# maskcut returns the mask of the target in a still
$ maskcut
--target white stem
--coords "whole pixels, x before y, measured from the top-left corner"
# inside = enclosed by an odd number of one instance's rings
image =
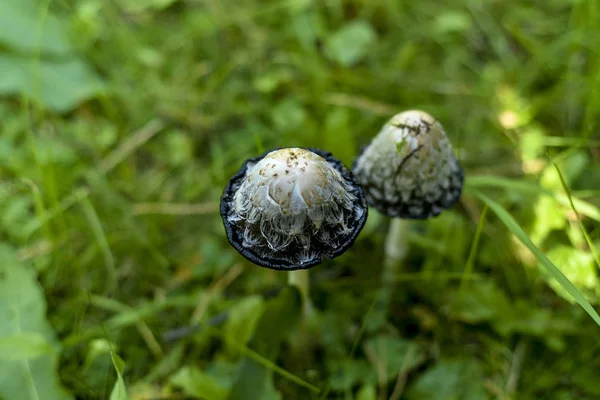
[[[310,289],[309,272],[306,268],[303,270],[296,270],[288,272],[288,284],[291,286],[296,286],[300,292],[302,297],[304,317],[309,317],[313,312],[313,307],[312,302],[310,296],[309,287]]]
[[[408,236],[407,234],[410,221],[397,218],[395,218],[391,221],[387,237],[386,237],[384,250],[385,258],[383,278],[386,285],[390,284],[394,281],[398,266],[406,256],[408,252]]]
[[[408,251],[407,233],[410,221],[395,218],[391,221],[384,247],[384,263],[382,277],[382,281],[379,294],[379,312],[383,313],[383,318],[386,320],[390,309],[390,304],[398,270]]]

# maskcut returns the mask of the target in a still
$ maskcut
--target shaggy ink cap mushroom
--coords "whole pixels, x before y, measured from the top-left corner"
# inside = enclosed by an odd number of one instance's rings
[[[454,156],[451,145],[440,123],[427,113],[415,110],[398,113],[386,123],[378,134],[354,162],[353,171],[358,181],[362,186],[369,205],[388,216],[409,219],[424,219],[436,216],[453,205],[461,195],[464,177],[463,170]]]
[[[246,161],[241,168],[230,180],[221,198],[221,214],[229,242],[246,258],[254,263],[267,268],[282,270],[306,269],[319,264],[324,260],[339,256],[351,246],[366,222],[368,207],[361,188],[350,171],[330,153],[317,149],[286,148],[272,151]]]

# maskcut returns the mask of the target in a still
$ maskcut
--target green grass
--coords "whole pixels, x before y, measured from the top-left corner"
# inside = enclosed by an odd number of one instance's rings
[[[0,399],[24,399],[14,381],[22,375],[29,393],[61,399],[242,399],[319,399],[595,399],[600,398],[598,334],[600,207],[599,123],[600,7],[595,0],[510,1],[222,0],[6,0],[0,3],[0,284],[0,300]],[[372,210],[362,235],[345,255],[311,270],[311,295],[318,315],[310,325],[298,320],[299,311],[285,287],[288,275],[251,265],[228,245],[218,212],[219,198],[228,180],[245,159],[276,147],[318,147],[332,152],[348,166],[392,114],[408,109],[423,109],[441,121],[464,167],[467,179],[461,202],[435,219],[410,224],[410,252],[396,278],[389,315],[373,312],[384,260],[383,247],[389,221]],[[20,311],[18,325],[3,324],[15,310]],[[37,313],[22,312],[33,303]]]

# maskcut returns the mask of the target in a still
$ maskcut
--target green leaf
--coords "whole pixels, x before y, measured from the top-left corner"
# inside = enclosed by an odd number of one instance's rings
[[[600,256],[595,245],[590,236],[584,224],[579,217],[578,212],[573,200],[568,186],[566,181],[557,164],[553,161],[554,166],[558,175],[560,182],[565,194],[568,198],[571,209],[577,217],[582,233],[589,248],[592,256],[596,262],[596,266],[600,267]]]
[[[355,385],[365,383],[375,383],[377,378],[373,366],[368,364],[366,361],[349,359],[350,360],[337,360],[329,364],[329,369],[331,372],[329,379],[329,388],[336,391],[344,391],[351,390]]]
[[[531,240],[514,219],[500,204],[481,193],[476,191],[475,193],[481,200],[485,202],[488,206],[517,238],[532,252],[548,274],[554,278],[558,283],[592,318],[600,327],[600,317],[584,296],[570,280],[544,255],[542,251],[537,248]]]
[[[133,13],[138,13],[147,11],[152,10],[161,10],[167,8],[175,3],[178,0],[118,0],[117,2],[122,9],[126,12]]]
[[[433,23],[434,29],[438,34],[447,34],[457,32],[461,33],[466,31],[470,29],[473,23],[471,17],[468,13],[464,12],[454,11],[449,11],[438,15]]]
[[[288,335],[299,320],[301,315],[301,299],[299,291],[293,287],[286,287],[278,296],[267,303],[265,311],[259,321],[249,346],[255,353],[259,354],[268,360],[274,360],[278,355],[282,341]],[[241,368],[228,400],[262,400],[272,378],[272,371],[259,363],[253,358],[246,356],[242,362]]]
[[[25,0],[2,0],[0,6],[0,44],[17,52],[29,54],[37,54],[57,56],[64,56],[74,52],[62,25],[54,15],[45,15],[45,10],[36,6],[36,2]]]
[[[124,370],[125,364],[121,357],[115,352],[111,350],[111,357],[113,365],[117,374],[117,381],[116,381],[110,396],[110,400],[127,400],[129,399],[124,381],[122,375]]]
[[[288,98],[282,101],[272,110],[271,115],[273,122],[277,128],[283,131],[293,131],[299,129],[305,121],[307,117],[306,111],[300,102],[294,99]]]
[[[328,38],[326,45],[327,53],[330,58],[343,66],[348,67],[353,65],[362,60],[366,55],[373,43],[377,38],[375,31],[367,21],[357,20],[348,24]]]
[[[415,368],[424,362],[426,358],[425,353],[421,347],[415,343],[408,341],[392,335],[380,335],[365,342],[365,348],[372,350],[373,356],[377,358],[377,363],[385,366],[386,376],[389,380],[396,379],[397,375],[402,372],[407,372]]]
[[[63,61],[37,60],[32,58],[0,53],[0,95],[25,95],[37,101],[52,111],[65,112],[70,110],[82,102],[100,94],[105,88],[103,83],[88,67],[84,62],[77,59],[71,59]]]
[[[491,322],[495,330],[499,333],[506,336],[515,333],[537,336],[545,339],[548,343],[555,342],[556,338],[564,334],[574,334],[577,328],[569,317],[562,317],[554,315],[551,310],[542,308],[536,308],[536,305],[522,300],[517,300],[506,313],[500,315]]]
[[[319,37],[326,36],[324,19],[320,13],[319,13],[312,10],[295,15],[291,21],[291,26],[296,36],[303,47],[307,50],[312,50]]]
[[[59,348],[53,331],[46,318],[46,304],[41,290],[32,271],[17,263],[12,257],[13,252],[0,244],[0,316],[0,375],[0,398],[4,400],[17,400],[42,399],[65,400],[72,399],[71,395],[64,390],[59,381],[57,371]]]
[[[42,334],[35,332],[24,332],[10,336],[0,337],[0,359],[2,358],[10,360],[33,359],[46,355],[50,355],[54,352],[54,348],[52,346]]]
[[[471,360],[442,360],[419,377],[407,392],[406,399],[411,400],[419,400],[423,399],[434,400],[484,400],[489,398],[482,387],[482,376],[479,365]]]
[[[250,296],[243,299],[230,310],[228,319],[224,327],[225,339],[226,344],[230,350],[235,352],[240,344],[246,344],[253,334],[258,321],[264,310],[264,302],[261,296]]]
[[[561,271],[584,295],[590,301],[596,300],[596,290],[598,283],[597,271],[593,255],[587,252],[563,245],[559,245],[548,251],[548,258],[559,267]],[[568,291],[563,288],[557,280],[550,275],[546,273],[545,276],[548,281],[549,286],[559,295],[572,303],[574,302],[573,297],[569,295]]]
[[[565,215],[564,208],[562,207],[553,199],[549,197],[540,197],[537,201],[534,207],[536,217],[531,230],[531,240],[538,245],[542,243],[552,231],[562,229],[566,226],[567,222]]]
[[[170,383],[175,386],[180,387],[186,395],[205,400],[225,400],[227,396],[227,389],[221,385],[218,379],[203,372],[195,367],[183,367],[170,378]]]
[[[457,296],[456,301],[452,302],[451,312],[454,318],[467,323],[478,323],[491,321],[511,311],[511,305],[504,292],[497,287],[493,281],[482,281],[465,287]]]
[[[377,398],[377,393],[375,385],[371,384],[369,384],[361,387],[361,389],[357,392],[356,399],[357,400],[376,400]]]

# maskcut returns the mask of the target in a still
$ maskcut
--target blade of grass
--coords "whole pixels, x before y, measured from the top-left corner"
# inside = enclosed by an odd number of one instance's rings
[[[37,218],[37,221],[40,221],[39,227],[40,227],[44,235],[48,240],[52,243],[54,239],[50,228],[48,224],[48,211],[46,208],[44,200],[37,185],[29,179],[24,178],[23,181],[30,189],[34,200],[34,206]]]
[[[254,138],[256,143],[257,150],[257,154],[261,154],[264,153],[264,146],[259,134],[255,130],[254,134]]]
[[[164,129],[166,125],[160,119],[152,119],[139,130],[133,133],[120,143],[118,147],[99,163],[98,169],[102,174],[106,174],[113,170],[116,166],[122,162],[132,153]]]
[[[475,234],[468,257],[464,271],[463,276],[461,280],[457,297],[460,297],[466,282],[471,275],[473,270],[474,262],[484,224],[488,209],[488,205],[485,205],[480,217],[476,230]]]
[[[466,191],[476,188],[483,187],[496,187],[510,190],[514,190],[525,193],[550,196],[560,204],[567,207],[570,207],[569,199],[562,193],[554,193],[541,187],[534,183],[494,176],[487,176],[483,175],[468,178],[465,184]],[[600,210],[592,204],[572,196],[573,203],[582,214],[596,221],[600,222]]]
[[[545,255],[540,249],[536,247],[525,232],[511,215],[498,203],[482,193],[478,191],[473,191],[475,195],[487,205],[516,237],[531,251],[540,263],[546,270],[574,299],[590,316],[600,327],[600,317],[583,295],[569,280]]]
[[[286,379],[315,393],[320,393],[321,391],[319,388],[305,381],[299,377],[289,372],[255,351],[244,345],[239,343],[232,343],[238,351],[245,356],[251,359],[262,366],[281,376]],[[225,335],[223,331],[215,327],[209,327],[209,330],[217,337],[224,338]]]
[[[46,212],[42,213],[35,219],[25,225],[25,236],[29,237],[47,224],[60,213],[62,213],[81,201],[83,197],[89,196],[89,190],[85,189],[76,189],[73,193],[67,196],[59,202],[57,207],[52,207]]]
[[[140,318],[136,325],[139,333],[149,349],[158,360],[164,357],[164,353],[153,332],[146,322]],[[131,307],[116,300],[92,294],[90,298],[93,303],[99,307],[119,313],[132,311]]]
[[[136,324],[141,320],[148,318],[164,310],[171,308],[188,308],[192,309],[198,305],[198,296],[181,296],[173,296],[166,299],[164,301],[138,305],[136,308],[128,311],[123,311],[116,315],[103,321],[97,325],[80,332],[75,332],[63,341],[63,346],[70,347],[77,345],[82,342],[89,340],[104,333]],[[106,303],[97,302],[97,298],[93,296],[89,296],[89,304],[105,309]],[[109,335],[105,334],[106,338]]]
[[[265,310],[258,322],[252,338],[247,346],[243,343],[238,342],[232,343],[246,357],[242,362],[238,375],[233,384],[229,399],[232,400],[237,399],[262,398],[265,392],[264,383],[269,380],[270,372],[274,372],[291,381],[315,393],[320,393],[320,389],[276,365],[273,360],[276,360],[280,351],[280,347],[286,337],[300,320],[302,313],[302,296],[296,287],[288,286],[280,292],[278,296],[268,302]],[[224,332],[215,327],[207,327],[210,331],[224,339]]]
[[[116,268],[113,255],[111,250],[105,233],[100,220],[91,202],[88,197],[84,196],[80,198],[80,204],[93,232],[99,247],[102,252],[108,276],[108,281],[109,283],[107,291],[111,292],[116,288],[117,282],[117,277]]]
[[[551,162],[552,162],[557,172],[563,188],[567,197],[568,197],[571,207],[573,211],[587,243],[598,267],[600,268],[600,258],[598,254],[595,246],[588,232],[580,218],[575,205],[573,201],[567,184],[557,164],[551,158]]]
[[[547,147],[561,147],[565,146],[572,147],[595,147],[600,146],[600,140],[591,140],[586,138],[574,137],[546,136],[542,138],[542,144]]]

